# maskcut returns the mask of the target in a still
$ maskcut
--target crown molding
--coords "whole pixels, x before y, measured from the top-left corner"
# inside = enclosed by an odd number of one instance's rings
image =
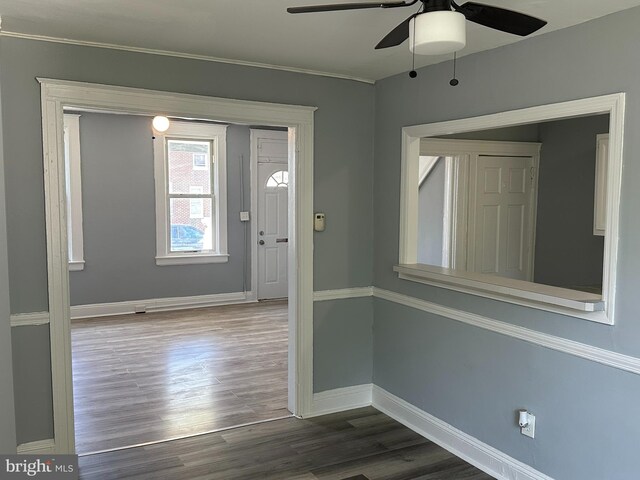
[[[342,74],[314,70],[294,67],[277,65],[225,58],[171,51],[98,42],[79,40],[7,31],[0,31],[0,36],[23,39],[80,46],[99,48],[155,55],[211,62],[222,63],[290,72],[311,75],[355,81],[370,84],[374,84],[376,80]]]

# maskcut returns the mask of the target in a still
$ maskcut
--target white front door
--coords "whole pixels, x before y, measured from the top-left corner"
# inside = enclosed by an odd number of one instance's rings
[[[288,264],[288,165],[281,163],[258,163],[258,293],[258,299],[284,298],[288,296]]]
[[[529,281],[533,280],[533,253],[535,225],[535,191],[536,185],[533,157],[514,157],[478,155],[472,163],[472,182],[475,187],[475,194],[471,199],[469,229],[469,245],[468,270],[476,272]]]

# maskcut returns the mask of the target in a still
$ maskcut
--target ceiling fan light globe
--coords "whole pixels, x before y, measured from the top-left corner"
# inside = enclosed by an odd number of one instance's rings
[[[433,11],[420,14],[411,20],[409,26],[410,31],[409,38],[409,47],[411,52],[420,55],[438,55],[450,53],[460,50],[466,45],[466,19],[462,13],[451,11]]]

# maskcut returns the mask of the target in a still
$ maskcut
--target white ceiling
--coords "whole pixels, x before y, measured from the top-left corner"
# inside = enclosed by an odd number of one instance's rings
[[[397,9],[379,9],[293,15],[286,13],[286,7],[326,3],[341,3],[336,0],[137,0],[0,0],[1,31],[161,50],[302,69],[373,80],[410,70],[411,60],[407,45],[377,51],[373,48],[381,38],[399,23],[417,10],[417,6]],[[560,29],[638,5],[639,0],[482,0],[482,2],[527,13],[550,22],[538,34]],[[489,49],[517,41],[521,38],[467,22],[467,46],[460,55]],[[441,62],[449,57],[417,57],[417,66]]]

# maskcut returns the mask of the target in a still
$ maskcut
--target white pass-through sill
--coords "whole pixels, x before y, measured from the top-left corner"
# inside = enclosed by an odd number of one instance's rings
[[[596,294],[501,277],[419,264],[404,264],[393,267],[401,279],[420,282],[473,294],[506,301],[512,303],[552,310],[559,309],[559,313],[570,314],[571,310],[577,314],[602,312],[605,306],[601,296]]]
[[[159,256],[156,257],[156,265],[160,266],[179,265],[197,264],[220,263],[224,263],[228,262],[229,254],[212,254],[210,255],[181,255]]]

